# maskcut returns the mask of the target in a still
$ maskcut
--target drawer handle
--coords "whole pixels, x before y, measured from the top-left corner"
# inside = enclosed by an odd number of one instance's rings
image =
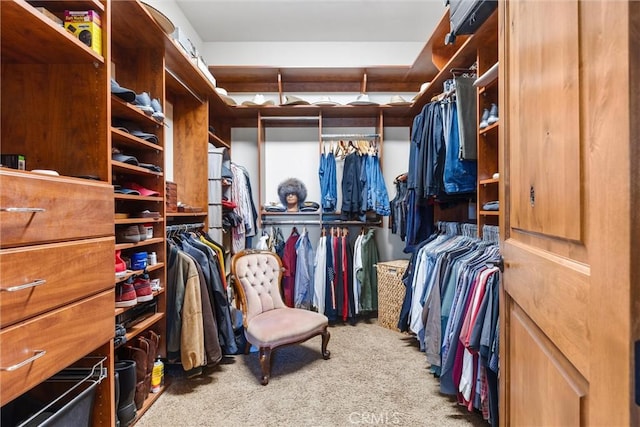
[[[46,280],[42,279],[37,279],[33,281],[32,282],[20,285],[13,286],[7,287],[0,287],[0,291],[3,292],[13,292],[29,288],[32,288],[46,283]]]
[[[30,213],[44,212],[47,211],[43,208],[25,208],[13,207],[9,207],[7,208],[0,208],[0,211],[7,212]]]
[[[35,354],[27,359],[19,363],[12,365],[8,367],[0,367],[0,371],[14,371],[40,358],[46,354],[46,350],[35,350]]]

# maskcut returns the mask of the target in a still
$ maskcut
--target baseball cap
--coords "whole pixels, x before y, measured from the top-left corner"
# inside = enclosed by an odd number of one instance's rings
[[[133,190],[138,191],[141,196],[159,196],[159,192],[146,188],[136,183],[132,182],[124,184],[126,186],[125,187]]]
[[[136,123],[118,119],[114,119],[112,125],[113,127],[137,137],[142,139],[153,143],[158,144],[158,139],[156,135],[151,133],[145,132],[139,127]]]
[[[116,80],[111,79],[111,93],[115,95],[123,100],[127,102],[132,102],[135,100],[136,94],[133,90],[123,87],[118,84]]]
[[[139,163],[136,157],[127,155],[120,153],[113,153],[112,156],[112,160],[118,161],[124,163],[130,164],[132,165],[139,166]]]

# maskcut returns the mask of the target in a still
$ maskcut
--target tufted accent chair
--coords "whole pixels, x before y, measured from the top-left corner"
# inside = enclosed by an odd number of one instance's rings
[[[271,353],[275,348],[286,345],[301,343],[317,335],[322,335],[321,351],[324,359],[328,359],[330,355],[327,346],[330,337],[327,317],[316,312],[286,306],[281,298],[280,286],[283,269],[280,258],[274,252],[262,250],[244,250],[233,255],[231,266],[233,282],[237,297],[236,301],[240,303],[243,314],[244,329],[248,344],[244,354],[248,354],[249,343],[259,348],[259,357],[262,373],[261,384],[268,384],[271,367]]]

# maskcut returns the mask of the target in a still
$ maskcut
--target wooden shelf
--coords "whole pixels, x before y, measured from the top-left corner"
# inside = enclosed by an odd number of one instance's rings
[[[195,63],[195,59],[191,58],[173,39],[166,35],[164,36],[165,56],[165,65],[167,80],[167,84],[171,86],[173,90],[179,93],[188,94],[193,96],[198,100],[203,101],[212,96],[215,92],[215,87],[200,70]]]
[[[135,224],[156,223],[160,223],[164,222],[164,218],[160,217],[161,218],[143,218],[131,217],[133,218],[115,219],[115,224],[117,225],[130,224]]]
[[[20,63],[65,64],[91,63],[104,64],[104,57],[98,54],[60,26],[39,12],[27,2],[22,0],[3,0],[0,9],[0,18],[2,25],[0,29],[2,63]],[[87,5],[95,6],[97,2],[87,1],[81,3],[88,7]],[[48,2],[47,6],[57,3],[55,2]],[[55,45],[55,49],[50,48]]]
[[[138,275],[143,273],[143,270],[137,270],[133,271],[131,270],[127,270],[125,275],[121,277],[115,276],[115,283],[119,283],[125,281],[130,277],[134,275]],[[159,262],[155,265],[146,267],[147,272],[151,272],[160,269],[164,267],[164,263]],[[116,315],[127,310],[129,308],[116,308]],[[154,295],[164,292],[164,288],[156,293]],[[119,313],[118,310],[122,310]]]
[[[117,200],[138,201],[143,202],[163,202],[165,198],[154,196],[145,196],[131,195],[116,193],[114,193],[114,199]]]
[[[199,212],[177,212],[171,213],[167,212],[166,214],[167,218],[189,217],[201,217],[206,216],[209,214],[205,211],[201,211]]]
[[[111,133],[112,141],[118,144],[113,144],[120,146],[139,150],[144,149],[156,150],[160,152],[164,150],[162,146],[151,142],[148,142],[140,138],[134,136],[117,128],[111,127]]]
[[[162,177],[164,173],[160,172],[155,172],[145,168],[117,161],[112,160],[111,164],[114,172],[118,173],[125,173],[131,175],[151,176]]]
[[[115,243],[115,250],[121,250],[142,247],[149,246],[155,244],[164,243],[164,238],[152,238],[136,243]]]
[[[482,185],[495,184],[499,183],[499,179],[495,179],[491,178],[489,179],[487,179],[479,180],[479,184]]]
[[[226,142],[216,135],[210,132],[209,133],[209,142],[210,142],[216,147],[221,148],[219,147],[224,147],[228,149],[230,149],[230,143]]]
[[[111,36],[112,44],[118,45],[122,49],[163,49],[163,39],[165,35],[156,23],[154,19],[139,1],[114,1],[110,3],[112,16],[111,23]]]
[[[479,213],[480,215],[487,216],[499,216],[499,211],[492,211],[480,210]]]
[[[350,92],[356,95],[362,92],[364,87],[366,92],[414,92],[418,90],[422,82],[427,81],[437,72],[431,63],[429,51],[429,64],[425,66],[382,66],[360,67],[287,67],[243,66],[209,66],[210,71],[216,78],[217,86],[225,89],[230,93],[279,93],[281,88],[283,94],[301,92],[315,92],[319,93]]]
[[[111,98],[112,117],[117,118],[130,120],[143,125],[143,127],[162,127],[163,123],[147,115],[138,108],[122,100],[113,94]],[[120,3],[130,3],[127,1],[117,2]]]
[[[485,128],[481,129],[478,130],[479,135],[484,136],[489,134],[493,132],[497,132],[497,130],[499,127],[499,122],[496,122],[490,125]]]
[[[126,338],[127,342],[131,341],[135,337],[142,332],[148,329],[161,320],[165,317],[165,313],[156,313],[154,314],[128,329],[127,328]]]

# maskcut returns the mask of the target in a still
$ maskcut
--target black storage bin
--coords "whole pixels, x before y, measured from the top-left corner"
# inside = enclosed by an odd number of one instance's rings
[[[446,36],[445,44],[454,43],[456,35],[465,34],[473,34],[487,19],[497,9],[498,5],[497,0],[450,0],[450,33]]]
[[[89,427],[91,423],[91,418],[98,382],[91,380],[86,380],[81,382],[69,380],[49,380],[37,386],[1,408],[0,413],[0,424],[4,427],[31,427],[35,426],[58,427]]]

